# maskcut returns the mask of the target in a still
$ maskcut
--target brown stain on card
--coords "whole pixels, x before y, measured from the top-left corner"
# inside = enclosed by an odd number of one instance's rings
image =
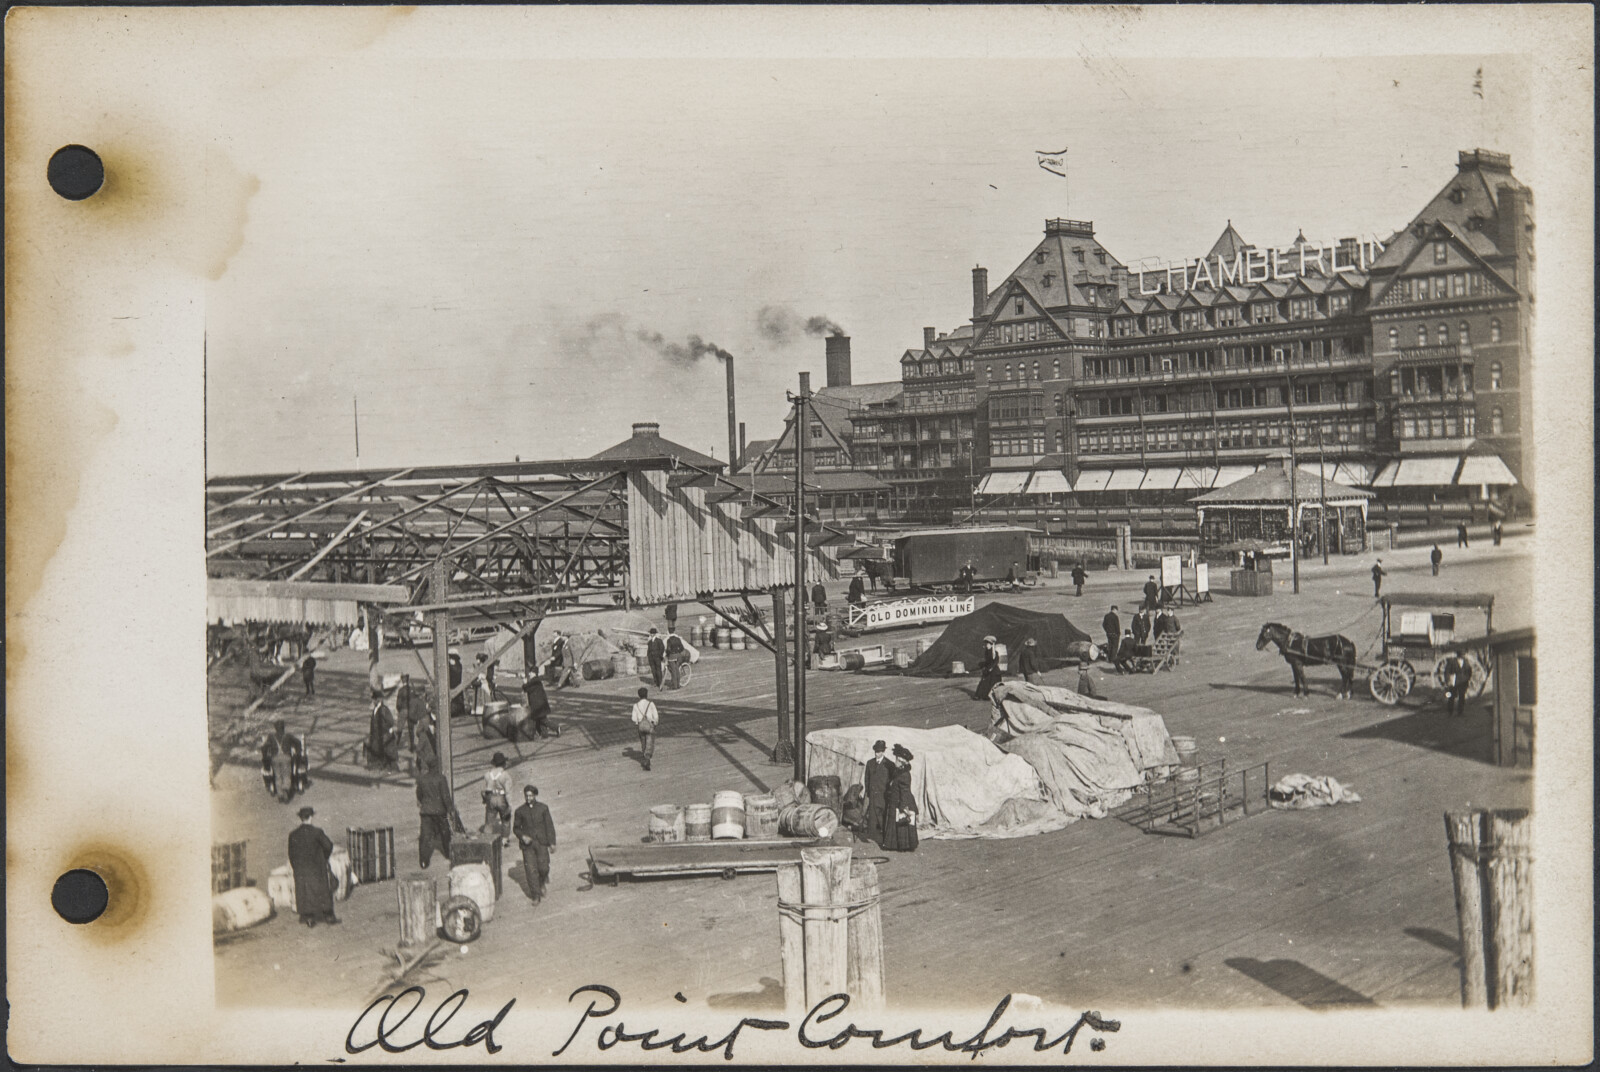
[[[70,854],[61,870],[87,869],[98,875],[107,885],[108,900],[106,910],[95,920],[78,928],[99,944],[122,944],[139,934],[149,916],[153,899],[150,872],[138,856],[125,848],[108,843],[92,843],[82,845]]]

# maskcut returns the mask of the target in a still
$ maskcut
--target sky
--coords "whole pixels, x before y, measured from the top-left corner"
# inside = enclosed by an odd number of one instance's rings
[[[583,457],[626,437],[633,421],[658,421],[665,437],[725,459],[724,371],[715,356],[686,356],[694,340],[734,354],[739,414],[752,440],[777,435],[800,370],[823,382],[823,342],[799,327],[819,317],[852,335],[855,382],[898,378],[898,356],[920,343],[923,325],[952,331],[971,316],[971,267],[985,265],[993,287],[1031,251],[1048,217],[1093,220],[1098,238],[1125,263],[1201,256],[1228,221],[1257,245],[1391,234],[1453,176],[1457,150],[1481,146],[1511,153],[1517,175],[1538,190],[1540,162],[1530,157],[1526,60],[1506,55],[1223,57],[1117,55],[1066,41],[1055,56],[709,56],[589,55],[575,59],[441,41],[423,18],[392,28],[367,47],[335,57],[303,41],[212,86],[228,167],[255,180],[240,247],[206,293],[207,469],[212,474]],[[1065,179],[1038,168],[1035,152],[1068,148]],[[778,339],[760,328],[762,310],[788,317],[794,329]]]

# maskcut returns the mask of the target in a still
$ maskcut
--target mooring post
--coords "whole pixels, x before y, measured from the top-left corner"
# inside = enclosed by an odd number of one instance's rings
[[[847,992],[849,970],[846,895],[852,850],[846,845],[802,849],[800,870],[805,908],[803,929],[805,978],[804,982],[805,1004],[808,1009],[833,994]]]
[[[1479,866],[1481,811],[1447,812],[1445,816],[1451,870],[1454,883],[1461,951],[1462,1005],[1469,1008],[1487,1008],[1488,999],[1481,874]]]

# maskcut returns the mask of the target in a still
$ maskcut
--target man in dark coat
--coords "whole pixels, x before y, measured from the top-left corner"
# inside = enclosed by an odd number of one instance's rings
[[[1466,522],[1458,522],[1457,531],[1458,547],[1462,548],[1466,548],[1470,547]]]
[[[429,866],[434,850],[441,851],[448,863],[452,828],[458,833],[465,833],[465,828],[456,807],[450,782],[436,769],[419,775],[416,782],[416,791],[420,820],[419,845],[419,866],[425,869]]]
[[[864,601],[865,586],[859,573],[851,578],[847,593],[847,603],[859,607]]]
[[[1076,589],[1076,596],[1081,597],[1083,593],[1083,587],[1087,580],[1087,574],[1082,562],[1073,567],[1071,577]]]
[[[660,689],[664,679],[665,643],[656,628],[652,627],[649,631],[647,643],[647,658],[652,674],[654,685]]]
[[[682,639],[672,627],[665,642],[665,651],[670,687],[675,690],[681,687],[681,666],[688,661],[688,653]]]
[[[415,774],[419,775],[439,769],[439,762],[436,734],[437,721],[430,715],[426,722],[417,728],[415,734]]]
[[[1472,667],[1470,661],[1463,655],[1458,653],[1453,656],[1449,670],[1448,685],[1449,710],[1452,716],[1461,717],[1465,715],[1465,704],[1472,677]]]
[[[329,865],[333,844],[325,832],[309,822],[315,811],[307,805],[298,811],[302,823],[288,836],[288,855],[295,882],[296,910],[301,922],[309,927],[321,922],[336,924],[340,922],[334,913],[334,879]]]
[[[317,661],[314,655],[307,653],[299,664],[306,697],[311,698],[315,696],[315,677],[317,665]]]
[[[1374,598],[1380,598],[1382,580],[1386,576],[1386,572],[1382,567],[1380,558],[1372,567],[1371,574],[1374,587]]]
[[[978,667],[980,678],[975,694],[976,700],[987,700],[994,686],[1000,683],[1002,679],[999,656],[996,647],[997,639],[993,636],[985,636],[984,641],[984,651]]]
[[[1017,659],[1016,669],[1029,684],[1037,685],[1042,683],[1043,666],[1038,651],[1036,638],[1030,636],[1026,639]]]
[[[1143,608],[1152,610],[1157,608],[1159,604],[1159,587],[1156,582],[1154,575],[1149,575],[1143,589],[1144,599]]]
[[[902,745],[896,744],[893,750],[895,758],[894,769],[885,800],[883,831],[880,844],[883,849],[893,851],[915,851],[919,842],[917,827],[917,807],[912,786],[910,765],[913,754]]]
[[[465,717],[467,712],[466,703],[464,695],[456,691],[462,684],[464,677],[464,667],[459,653],[451,650],[448,654],[448,677],[449,687],[452,694],[450,702],[450,717],[454,718]]]
[[[1135,643],[1143,646],[1148,641],[1152,628],[1152,621],[1148,607],[1141,607],[1139,611],[1135,614],[1130,624]]]
[[[543,682],[536,673],[528,673],[522,687],[525,697],[525,704],[528,715],[524,730],[524,736],[536,736],[543,738],[551,735],[548,723],[551,707]]]
[[[550,857],[556,849],[556,833],[548,807],[537,800],[538,789],[530,784],[524,788],[525,803],[517,809],[513,816],[512,831],[521,848],[525,875],[532,902],[538,903],[542,898],[549,877]]]
[[[1432,569],[1432,575],[1437,577],[1443,556],[1442,551],[1436,543],[1430,553],[1430,561]]]
[[[369,722],[369,731],[365,745],[366,768],[388,771],[399,769],[399,730],[397,718],[385,701],[383,693],[374,696],[372,713]]]
[[[1122,632],[1122,627],[1117,606],[1113,604],[1107,614],[1103,619],[1102,624],[1106,640],[1106,656],[1108,661],[1114,665],[1118,662],[1118,648]]]
[[[819,581],[813,587],[811,591],[811,598],[815,613],[820,616],[826,612],[827,596],[825,586]]]
[[[1501,546],[1503,535],[1503,526],[1501,521],[1497,519],[1492,523],[1491,532],[1494,546]]]
[[[885,755],[887,747],[885,740],[877,740],[873,746],[874,757],[867,762],[864,779],[866,806],[864,828],[869,838],[874,841],[881,841],[883,830],[883,819],[889,786],[893,778],[894,765]]]
[[[1176,617],[1170,610],[1163,609],[1155,618],[1151,635],[1155,640],[1166,634],[1178,632],[1178,625]]]
[[[968,562],[959,569],[959,579],[962,592],[971,592],[973,588],[973,584],[975,576],[975,572],[970,562]]]

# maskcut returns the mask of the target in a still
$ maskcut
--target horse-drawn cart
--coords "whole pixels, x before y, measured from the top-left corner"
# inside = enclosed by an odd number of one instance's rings
[[[1379,663],[1370,668],[1369,689],[1376,700],[1392,706],[1411,692],[1420,679],[1444,693],[1450,686],[1450,662],[1456,654],[1465,657],[1472,671],[1466,695],[1473,698],[1483,692],[1489,677],[1488,639],[1492,631],[1493,594],[1467,593],[1458,595],[1397,593],[1380,597],[1382,611]],[[1485,617],[1485,636],[1477,638],[1456,640],[1455,609],[1483,610]]]

